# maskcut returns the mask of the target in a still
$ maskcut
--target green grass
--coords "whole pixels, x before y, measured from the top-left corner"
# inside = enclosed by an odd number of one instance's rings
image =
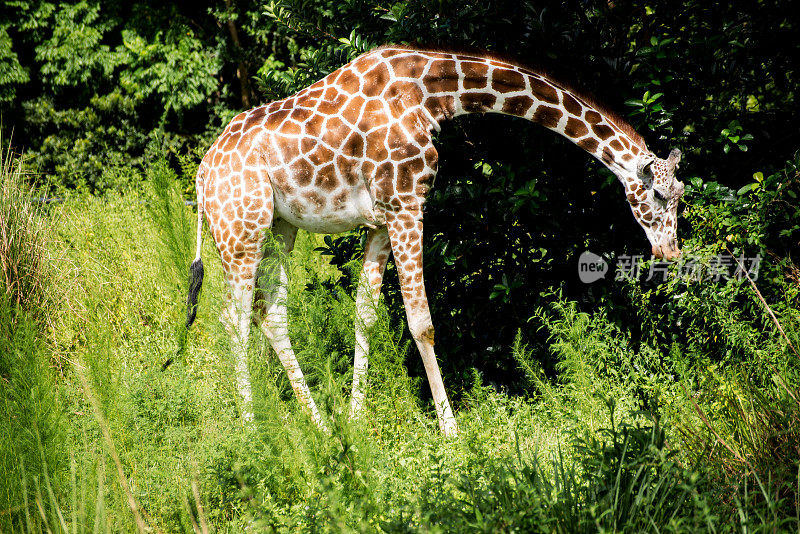
[[[228,338],[217,319],[225,298],[220,265],[210,237],[203,240],[206,276],[197,320],[188,335],[182,328],[195,216],[181,201],[170,169],[157,163],[148,172],[149,191],[102,198],[73,198],[51,212],[31,215],[48,233],[36,238],[52,258],[53,274],[43,278],[57,298],[40,300],[35,310],[19,314],[19,305],[2,299],[0,350],[3,419],[0,434],[0,530],[12,532],[193,531],[239,532],[244,531],[530,532],[709,532],[797,530],[796,414],[796,375],[781,371],[773,389],[744,389],[734,373],[711,378],[674,347],[634,346],[600,311],[589,316],[554,292],[550,309],[534,310],[532,328],[546,329],[549,350],[559,361],[557,380],[545,376],[536,362],[543,356],[517,342],[513,350],[527,394],[513,397],[481,383],[479,373],[456,405],[460,436],[447,440],[439,434],[432,406],[421,399],[423,384],[406,373],[405,359],[418,357],[402,324],[393,323],[383,306],[373,335],[365,417],[355,423],[347,420],[353,339],[354,303],[346,293],[328,289],[340,274],[315,251],[320,238],[302,233],[289,261],[291,334],[299,359],[332,432],[322,433],[303,415],[281,367],[258,330],[253,328],[250,357],[256,396],[256,425],[247,427],[239,418]],[[771,461],[766,444],[777,444],[780,455]],[[697,376],[686,384],[669,380],[674,375]],[[714,422],[706,426],[695,405]],[[736,452],[724,452],[723,441]]]

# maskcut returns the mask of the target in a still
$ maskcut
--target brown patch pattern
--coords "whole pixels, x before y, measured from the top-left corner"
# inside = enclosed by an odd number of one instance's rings
[[[492,88],[501,93],[521,90],[525,88],[525,80],[522,74],[514,70],[495,68],[492,72]]]
[[[559,98],[558,93],[554,86],[553,86],[541,79],[531,77],[530,80],[532,94],[539,100],[545,102],[552,104],[559,104]]]
[[[534,100],[530,97],[526,95],[520,95],[518,96],[513,96],[505,98],[503,106],[501,111],[504,113],[520,117],[525,116],[528,111],[534,103]]]
[[[569,117],[567,123],[565,127],[565,134],[569,137],[575,139],[583,137],[589,133],[587,126],[583,122],[579,120],[574,117]]]
[[[463,61],[461,64],[461,69],[463,76],[463,86],[465,90],[474,89],[480,89],[485,88],[487,84],[488,66],[485,62]]]
[[[557,127],[559,121],[563,114],[561,110],[544,105],[537,106],[537,108],[532,119],[533,121],[551,129]]]
[[[451,60],[433,60],[427,73],[423,79],[423,83],[426,89],[429,93],[448,92],[454,92],[458,90],[458,75],[456,71],[455,62]]]
[[[460,98],[460,101],[463,109],[468,112],[485,112],[493,107],[497,99],[494,95],[483,93],[463,93]]]

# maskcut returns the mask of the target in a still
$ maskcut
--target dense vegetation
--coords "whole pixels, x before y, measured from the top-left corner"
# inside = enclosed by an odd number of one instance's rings
[[[796,126],[800,26],[788,1],[708,2],[456,2],[376,1],[72,2],[14,0],[0,10],[0,109],[3,131],[0,198],[0,530],[240,530],[533,531],[775,531],[800,529],[800,268],[800,131]],[[692,280],[673,264],[665,281],[648,280],[648,263],[639,278],[581,283],[577,257],[587,249],[613,260],[650,251],[613,177],[576,147],[541,128],[503,116],[470,116],[446,125],[438,136],[440,172],[426,208],[426,277],[437,334],[437,351],[463,433],[452,441],[438,436],[421,364],[405,329],[396,276],[391,269],[373,338],[367,418],[356,424],[345,419],[353,342],[353,283],[364,236],[359,232],[326,238],[304,234],[290,259],[291,338],[333,432],[320,434],[300,413],[281,368],[257,334],[252,343],[258,423],[248,428],[239,420],[226,335],[216,321],[224,294],[218,264],[210,261],[198,322],[188,336],[181,326],[193,232],[191,181],[200,156],[232,116],[247,107],[288,95],[383,41],[495,50],[549,68],[589,89],[628,119],[661,157],[674,147],[684,152],[678,176],[688,184],[679,231],[686,256],[709,273],[719,254],[762,258],[757,276]],[[32,201],[45,196],[65,199],[52,205]],[[209,238],[204,258],[216,257]]]

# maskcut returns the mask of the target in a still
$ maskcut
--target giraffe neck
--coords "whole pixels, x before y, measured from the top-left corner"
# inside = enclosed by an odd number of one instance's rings
[[[577,92],[564,87],[542,75],[518,66],[484,57],[434,53],[422,77],[423,86],[427,94],[423,105],[432,117],[436,126],[440,120],[470,113],[500,113],[524,118],[548,128],[565,137],[605,164],[614,174],[635,169],[638,155],[649,153],[641,137],[621,119],[604,111],[589,98],[582,97]]]

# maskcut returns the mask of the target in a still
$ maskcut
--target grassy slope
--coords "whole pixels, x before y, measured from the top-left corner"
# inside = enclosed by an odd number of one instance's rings
[[[337,274],[314,250],[318,238],[301,233],[290,267],[291,335],[318,402],[330,419],[332,436],[320,434],[300,412],[282,370],[259,332],[252,333],[251,364],[256,386],[257,425],[248,428],[239,421],[227,337],[216,319],[224,300],[220,264],[210,239],[204,241],[206,275],[197,322],[188,336],[187,350],[163,373],[160,366],[179,349],[186,282],[174,267],[182,262],[165,244],[164,235],[178,234],[178,242],[192,241],[194,218],[188,208],[172,212],[173,229],[148,217],[144,195],[129,194],[123,197],[69,201],[52,217],[62,258],[59,290],[63,299],[52,334],[56,362],[61,362],[57,402],[63,434],[57,466],[50,467],[54,495],[39,492],[45,519],[40,520],[31,504],[32,521],[57,525],[62,511],[65,530],[84,531],[104,524],[112,530],[131,531],[137,528],[131,501],[145,523],[165,531],[187,531],[207,520],[218,532],[239,532],[248,526],[297,531],[388,530],[510,530],[575,531],[660,529],[689,531],[731,529],[731,523],[713,527],[723,513],[708,506],[718,498],[714,489],[672,459],[676,449],[636,411],[635,388],[642,385],[604,373],[599,364],[607,354],[629,366],[642,356],[625,347],[601,316],[588,317],[562,302],[542,316],[553,334],[553,348],[562,359],[562,382],[554,386],[536,372],[536,356],[517,346],[521,380],[528,380],[531,398],[510,398],[476,382],[457,411],[462,434],[452,441],[440,438],[431,406],[420,406],[418,391],[422,385],[407,376],[402,362],[413,357],[403,325],[390,324],[384,309],[373,337],[368,412],[359,424],[346,421],[354,309],[350,297],[327,290],[323,282]],[[676,417],[691,417],[678,384],[661,387],[661,400]],[[12,528],[26,530],[24,517],[19,509],[0,516]],[[753,518],[753,524],[779,524],[787,518]],[[35,470],[15,483],[35,480]],[[608,402],[614,400],[614,426]],[[634,426],[620,430],[620,420]]]
[[[158,232],[141,208],[142,198],[132,195],[103,202],[89,200],[64,205],[60,233],[81,284],[72,285],[71,302],[86,302],[83,321],[68,313],[59,335],[60,346],[74,347],[73,359],[91,364],[94,388],[102,402],[130,478],[135,479],[142,507],[160,515],[169,512],[181,514],[181,497],[190,490],[192,478],[204,479],[207,514],[231,517],[240,512],[239,485],[266,483],[261,477],[289,478],[300,504],[320,489],[309,478],[324,464],[333,460],[345,445],[316,434],[298,410],[280,366],[258,331],[253,333],[251,365],[258,377],[261,422],[256,431],[246,430],[236,416],[235,386],[225,332],[216,319],[222,304],[221,266],[210,239],[205,239],[206,280],[198,320],[190,335],[186,360],[161,373],[160,365],[176,351],[175,324],[181,320],[183,297],[176,284],[165,281],[162,265],[169,262],[158,255]],[[560,441],[565,425],[574,426],[576,420],[519,399],[511,399],[486,391],[478,391],[472,410],[462,410],[461,421],[465,443],[441,441],[431,409],[421,410],[415,397],[418,386],[406,377],[401,364],[406,355],[417,357],[396,331],[403,325],[390,326],[375,335],[369,408],[363,427],[344,429],[350,439],[364,442],[365,483],[396,497],[420,489],[417,477],[425,473],[429,453],[440,457],[437,468],[456,469],[470,459],[463,446],[479,442],[485,454],[500,457],[514,452],[518,440],[525,457],[549,454],[568,444]],[[352,301],[340,302],[320,288],[292,307],[297,353],[323,405],[341,419],[346,411],[347,376],[331,376],[325,369],[351,357],[349,351],[314,357],[308,345],[323,345],[333,329],[351,345]],[[303,291],[306,271],[314,271],[318,280],[338,276],[313,250],[317,237],[302,233],[292,257],[292,294]],[[71,424],[83,431],[96,425],[78,390]],[[608,421],[603,413],[588,413],[577,420],[582,428],[594,430]],[[168,515],[154,518],[156,523],[175,521]],[[75,433],[76,447],[85,438]]]

